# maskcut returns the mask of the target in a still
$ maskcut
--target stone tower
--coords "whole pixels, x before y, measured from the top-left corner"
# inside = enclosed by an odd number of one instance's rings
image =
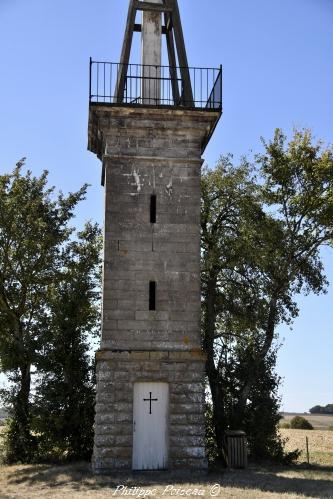
[[[103,303],[101,347],[97,354],[97,390],[93,468],[98,473],[119,469],[167,469],[184,468],[201,469],[206,467],[204,440],[204,356],[201,348],[200,329],[200,185],[201,155],[221,115],[221,69],[189,68],[187,60],[177,0],[131,0],[120,64],[90,61],[89,149],[102,161],[102,181],[105,193]],[[141,32],[142,64],[130,64],[129,59],[134,32]],[[162,35],[165,35],[169,65],[162,66]],[[141,10],[141,24],[136,22]]]

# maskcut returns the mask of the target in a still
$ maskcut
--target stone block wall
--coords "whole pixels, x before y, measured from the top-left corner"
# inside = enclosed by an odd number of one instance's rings
[[[98,384],[96,407],[96,422],[93,467],[96,473],[105,473],[112,469],[131,469],[132,463],[133,421],[133,384],[137,381],[162,381],[169,383],[169,456],[168,469],[188,468],[203,469],[207,467],[204,442],[204,388],[203,384],[204,368],[204,358],[201,351],[183,352],[166,352],[128,351],[120,352],[100,351],[97,356],[98,364],[97,380]]]
[[[144,381],[168,382],[169,388],[169,461],[168,468],[206,468],[204,441],[204,357],[201,350],[200,327],[200,182],[202,144],[207,141],[219,113],[208,111],[111,106],[98,105],[90,107],[89,128],[89,148],[102,160],[105,191],[105,223],[103,289],[103,316],[101,350],[97,354],[98,375],[93,466],[96,473],[121,468],[131,469],[132,463],[133,421],[133,387],[135,382]],[[149,310],[149,281],[156,282],[156,310]],[[151,195],[156,196],[156,223],[151,223],[150,216]]]
[[[130,347],[140,349],[189,349],[200,346],[200,163],[176,165],[163,161],[154,162],[146,160],[105,158],[105,187],[106,191],[104,283],[102,348],[122,349]],[[156,281],[156,311],[149,310],[149,281]],[[152,195],[157,195],[156,223],[150,223],[150,204]]]

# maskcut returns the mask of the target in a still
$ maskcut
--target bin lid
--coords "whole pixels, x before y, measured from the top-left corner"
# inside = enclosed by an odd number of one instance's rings
[[[227,430],[225,433],[226,436],[246,436],[246,433],[244,431],[238,430]]]

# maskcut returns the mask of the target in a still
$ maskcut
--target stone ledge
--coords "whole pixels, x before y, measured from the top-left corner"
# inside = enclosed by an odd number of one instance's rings
[[[123,153],[116,153],[110,154],[104,153],[102,157],[103,161],[108,160],[113,160],[117,164],[121,160],[125,160],[129,161],[130,159],[133,163],[138,161],[145,162],[149,161],[151,162],[155,162],[159,164],[174,164],[175,160],[178,163],[186,163],[184,164],[193,163],[198,164],[202,166],[205,160],[201,158],[195,158],[191,157],[185,158],[180,158],[177,156],[173,157],[157,156],[141,156],[135,157],[132,155],[127,155]]]
[[[122,133],[129,134],[133,138],[142,136],[143,130],[145,130],[148,138],[156,136],[158,132],[169,135],[176,132],[186,133],[188,139],[193,138],[197,146],[197,152],[190,146],[188,155],[190,159],[199,159],[221,115],[221,111],[208,109],[191,109],[157,108],[110,106],[100,103],[96,105],[89,105],[88,149],[102,159],[106,149],[106,136],[111,133],[116,136]],[[177,154],[172,155],[177,157],[182,154],[181,147],[176,143]],[[115,148],[111,155],[113,156],[124,152]],[[144,148],[140,147],[139,152],[146,156]],[[157,156],[157,154],[152,150],[152,156]],[[104,183],[104,173],[102,183]],[[149,160],[151,155],[148,153]]]
[[[124,362],[130,362],[140,360],[153,361],[160,360],[172,362],[191,362],[195,361],[202,362],[206,361],[206,354],[199,348],[194,348],[190,350],[170,351],[163,351],[159,350],[155,351],[135,350],[116,350],[104,349],[96,351],[95,358],[96,356],[96,361],[112,360],[116,360]]]

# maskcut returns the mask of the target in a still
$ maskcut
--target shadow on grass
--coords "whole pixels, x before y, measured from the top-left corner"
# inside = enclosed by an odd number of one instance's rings
[[[304,470],[317,472],[328,473],[333,473],[333,465],[327,464],[311,464],[304,463],[288,468],[288,469],[300,471],[298,470]],[[333,479],[333,474],[332,476],[332,481]]]
[[[316,466],[312,467],[262,468],[264,469],[256,468],[250,469],[242,472],[230,471],[224,476],[223,486],[242,489],[280,494],[302,494],[305,496],[323,498],[333,498],[333,474],[330,480],[327,475],[333,472],[333,466],[322,467]],[[287,472],[294,476],[286,476]]]
[[[16,469],[14,474],[8,478],[8,483],[12,485],[25,484],[31,486],[37,483],[51,489],[58,487],[69,487],[74,491],[87,490],[96,491],[107,488],[114,489],[119,485],[124,485],[128,487],[160,487],[161,494],[167,485],[179,485],[186,484],[198,488],[217,483],[221,484],[221,496],[225,487],[244,489],[250,491],[278,493],[301,494],[311,497],[333,497],[333,466],[300,465],[296,466],[263,468],[255,467],[245,470],[227,470],[223,469],[201,474],[188,472],[123,472],[117,472],[106,475],[94,475],[91,471],[88,463],[77,463],[72,465],[62,466],[38,465],[27,466],[21,469]],[[326,477],[332,472],[332,479]],[[285,473],[290,473],[294,475],[289,477]]]

